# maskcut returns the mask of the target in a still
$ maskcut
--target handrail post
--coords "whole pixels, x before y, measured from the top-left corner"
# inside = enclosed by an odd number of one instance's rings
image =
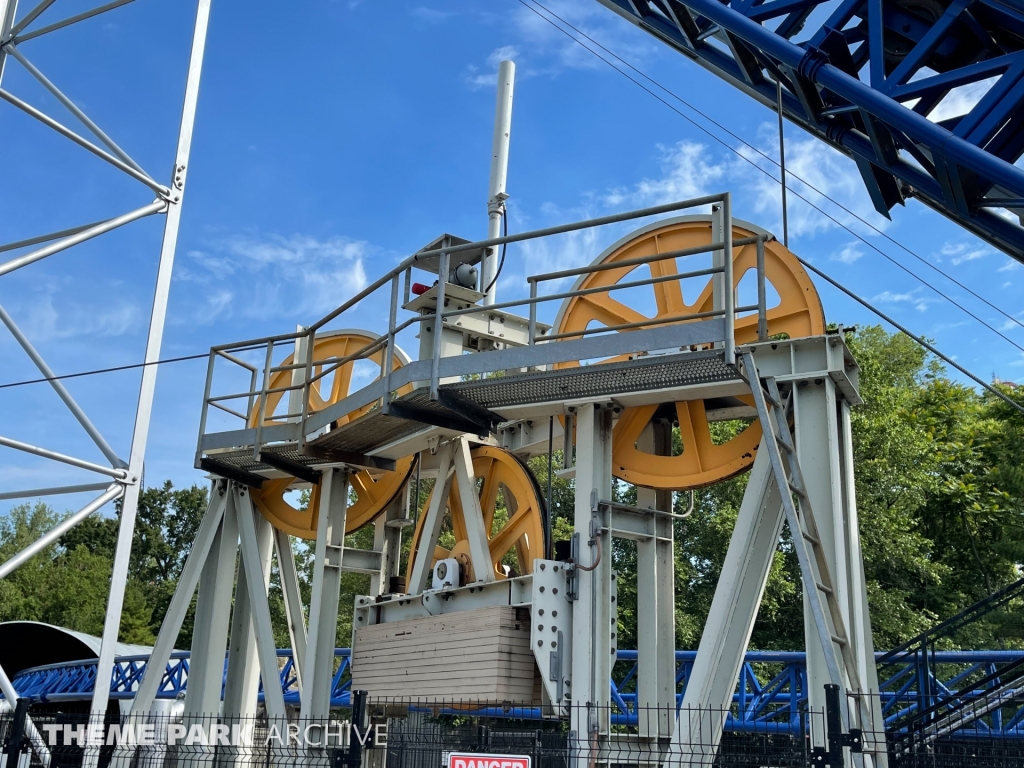
[[[537,298],[538,286],[537,281],[527,277],[530,284],[530,298],[529,315],[528,338],[528,345],[533,346],[536,341],[537,319]]]
[[[449,269],[450,257],[446,250],[439,255],[438,287],[434,323],[434,333],[431,363],[431,373],[429,395],[430,399],[436,401],[438,397],[439,381],[439,359],[441,355],[446,281]]]
[[[302,384],[302,390],[301,415],[299,420],[298,449],[300,453],[304,452],[306,441],[306,422],[309,415],[309,406],[312,383],[312,375],[316,328],[310,327],[306,329],[305,358],[305,372]]]
[[[391,398],[390,381],[393,364],[397,314],[399,294],[399,277],[396,273],[392,280],[391,301],[389,313],[389,322],[387,338],[387,343],[382,352],[382,377],[383,381],[382,414],[389,414]]]
[[[733,230],[731,210],[731,193],[727,192],[723,195],[722,206],[723,234],[723,264],[724,270],[723,274],[725,334],[725,362],[730,365],[735,364],[735,298],[736,290],[734,285],[733,266]]]
[[[270,341],[267,346],[260,399],[260,404],[256,426],[256,434],[253,447],[253,456],[257,461],[259,458],[263,427],[266,416],[267,392],[269,388],[270,372],[272,365],[274,342]]]
[[[766,308],[766,287],[765,264],[765,237],[758,237],[756,246],[757,260],[756,270],[757,276],[758,336],[758,341],[767,341],[768,335]]]
[[[196,456],[196,465],[200,461],[202,453],[202,444],[208,417],[209,399],[211,395],[212,385],[216,356],[216,352],[211,349],[209,356],[208,368],[205,385],[199,429],[199,433]],[[250,391],[254,388],[251,386]]]

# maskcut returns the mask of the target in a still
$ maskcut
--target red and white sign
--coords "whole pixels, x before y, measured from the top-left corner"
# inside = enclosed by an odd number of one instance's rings
[[[497,754],[463,753],[450,753],[448,757],[447,768],[531,768],[531,760],[530,756]]]

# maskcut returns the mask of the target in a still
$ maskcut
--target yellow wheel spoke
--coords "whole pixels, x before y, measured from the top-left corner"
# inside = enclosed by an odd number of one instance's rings
[[[761,433],[760,426],[755,422],[721,445],[714,445],[703,400],[675,404],[683,450],[678,456],[657,456],[637,449],[637,443],[656,411],[656,406],[624,408],[613,432],[613,472],[616,477],[638,485],[661,489],[683,490],[711,484],[745,471],[752,464]],[[769,334],[787,333],[792,338],[823,334],[826,326],[820,300],[807,274],[794,255],[776,241],[765,242],[765,278],[778,295],[781,302],[766,313]],[[583,330],[593,321],[613,325],[713,310],[712,279],[708,279],[692,304],[686,304],[680,282],[671,280],[652,285],[656,318],[648,318],[642,313],[651,311],[652,305],[631,307],[602,292],[565,301],[554,334]],[[695,217],[649,230],[602,255],[597,262],[607,264],[652,253],[662,253],[712,243],[710,218]],[[733,250],[733,281],[735,289],[756,268],[757,246],[747,245]],[[575,286],[582,289],[605,287],[630,280],[630,267],[591,273]],[[679,258],[649,263],[652,277],[662,277],[695,269]],[[756,340],[757,316],[753,314],[736,320],[736,342],[747,343]],[[733,237],[737,239],[753,236],[755,232],[734,224]]]
[[[396,462],[396,470],[380,473],[376,479],[365,471],[352,474],[349,480],[357,499],[348,506],[346,532],[351,533],[376,518],[396,497],[410,476],[415,462],[414,457],[406,457]],[[319,493],[319,486],[314,486],[307,509],[300,510],[288,502],[285,495],[294,483],[294,477],[266,482],[261,491],[253,491],[253,498],[262,513],[276,528],[305,539],[315,538]],[[334,360],[343,358],[372,342],[375,336],[368,333],[347,331],[317,338],[313,348],[314,374],[319,373]],[[329,395],[325,400],[322,387],[328,377],[319,380],[309,387],[308,409],[311,413],[321,410],[341,400],[350,393],[354,363],[349,361],[334,371]],[[269,419],[286,393],[279,392],[266,396],[265,424],[281,423]],[[272,375],[267,389],[289,386],[292,381],[293,370],[282,370]],[[369,410],[373,404],[338,419],[339,424],[343,424]],[[393,358],[392,366],[395,370],[405,364],[406,358],[397,354]],[[261,405],[258,398],[249,426],[255,426]],[[280,364],[287,367],[293,363],[293,356],[289,356]],[[411,391],[411,385],[406,385],[399,394]],[[382,352],[377,351],[375,361],[380,363]]]
[[[472,451],[474,475],[484,479],[480,495],[482,516],[488,535],[492,569],[496,578],[504,578],[504,572],[500,566],[502,559],[514,546],[518,562],[517,572],[521,574],[531,573],[534,559],[545,557],[541,513],[542,503],[528,469],[510,454],[498,448],[487,446],[480,446]],[[456,482],[453,481],[447,504],[447,515],[456,543],[451,552],[435,546],[434,563],[441,557],[457,556],[462,559],[468,551],[468,541],[465,517]],[[503,499],[509,514],[507,522],[491,534],[499,498]],[[412,554],[425,545],[421,540],[425,515],[421,515],[412,539]],[[415,556],[410,554],[407,577],[409,577]],[[439,555],[442,551],[450,554]]]

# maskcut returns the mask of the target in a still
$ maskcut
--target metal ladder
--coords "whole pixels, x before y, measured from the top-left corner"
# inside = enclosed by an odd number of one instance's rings
[[[800,567],[803,587],[824,653],[830,681],[842,690],[863,691],[855,658],[828,564],[821,542],[810,501],[802,475],[787,417],[793,398],[783,400],[774,377],[760,378],[751,351],[742,350],[744,372],[751,389],[758,416],[764,433],[764,444],[769,456],[772,472],[779,489],[783,507]],[[871,711],[862,697],[858,697],[858,726],[869,727],[872,722]],[[845,706],[840,706],[843,731],[849,730],[849,715]],[[839,656],[835,651],[837,645],[841,652]]]

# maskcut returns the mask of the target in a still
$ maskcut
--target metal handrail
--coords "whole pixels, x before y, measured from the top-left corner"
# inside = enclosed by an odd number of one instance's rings
[[[310,387],[346,364],[370,357],[381,349],[387,350],[380,361],[383,396],[378,398],[385,413],[390,410],[392,361],[397,335],[417,323],[433,323],[434,331],[429,380],[431,397],[438,396],[441,329],[450,318],[529,306],[527,345],[595,334],[645,328],[672,323],[720,317],[725,321],[724,341],[715,341],[729,360],[734,345],[735,321],[740,312],[758,311],[758,338],[767,338],[764,243],[770,236],[762,235],[733,239],[729,192],[470,243],[445,243],[440,247],[416,252],[313,324],[298,331],[212,347],[201,419],[200,447],[206,428],[209,405],[243,419],[247,427],[255,427],[254,456],[258,455],[267,418],[298,420],[297,433],[300,451],[307,435],[304,426],[310,416]],[[526,277],[531,292],[528,297],[486,306],[449,310],[445,308],[446,274],[453,254],[576,231],[711,204],[720,229],[720,239],[707,244],[613,262],[589,265]],[[537,334],[537,306],[542,303],[712,275],[717,309],[551,335]],[[368,338],[369,343],[349,355],[316,360],[314,349],[317,331],[385,286],[390,285],[388,332]],[[613,284],[538,295],[539,283],[580,275],[631,267],[711,252],[721,263],[709,268]],[[398,323],[400,281],[404,275],[404,304],[410,300],[411,268],[427,259],[438,259],[437,303],[433,311],[424,310]],[[757,244],[758,304],[737,307],[732,274],[732,249]],[[219,356],[251,373],[249,391],[212,396],[213,367]],[[301,391],[300,410],[283,416],[266,413],[268,395]],[[295,343],[292,362],[273,365],[275,346]],[[270,388],[270,377],[282,371],[304,372],[293,375],[291,384]],[[236,354],[265,349],[263,366],[250,364]],[[248,397],[244,415],[219,403]],[[262,386],[256,385],[262,372]]]

